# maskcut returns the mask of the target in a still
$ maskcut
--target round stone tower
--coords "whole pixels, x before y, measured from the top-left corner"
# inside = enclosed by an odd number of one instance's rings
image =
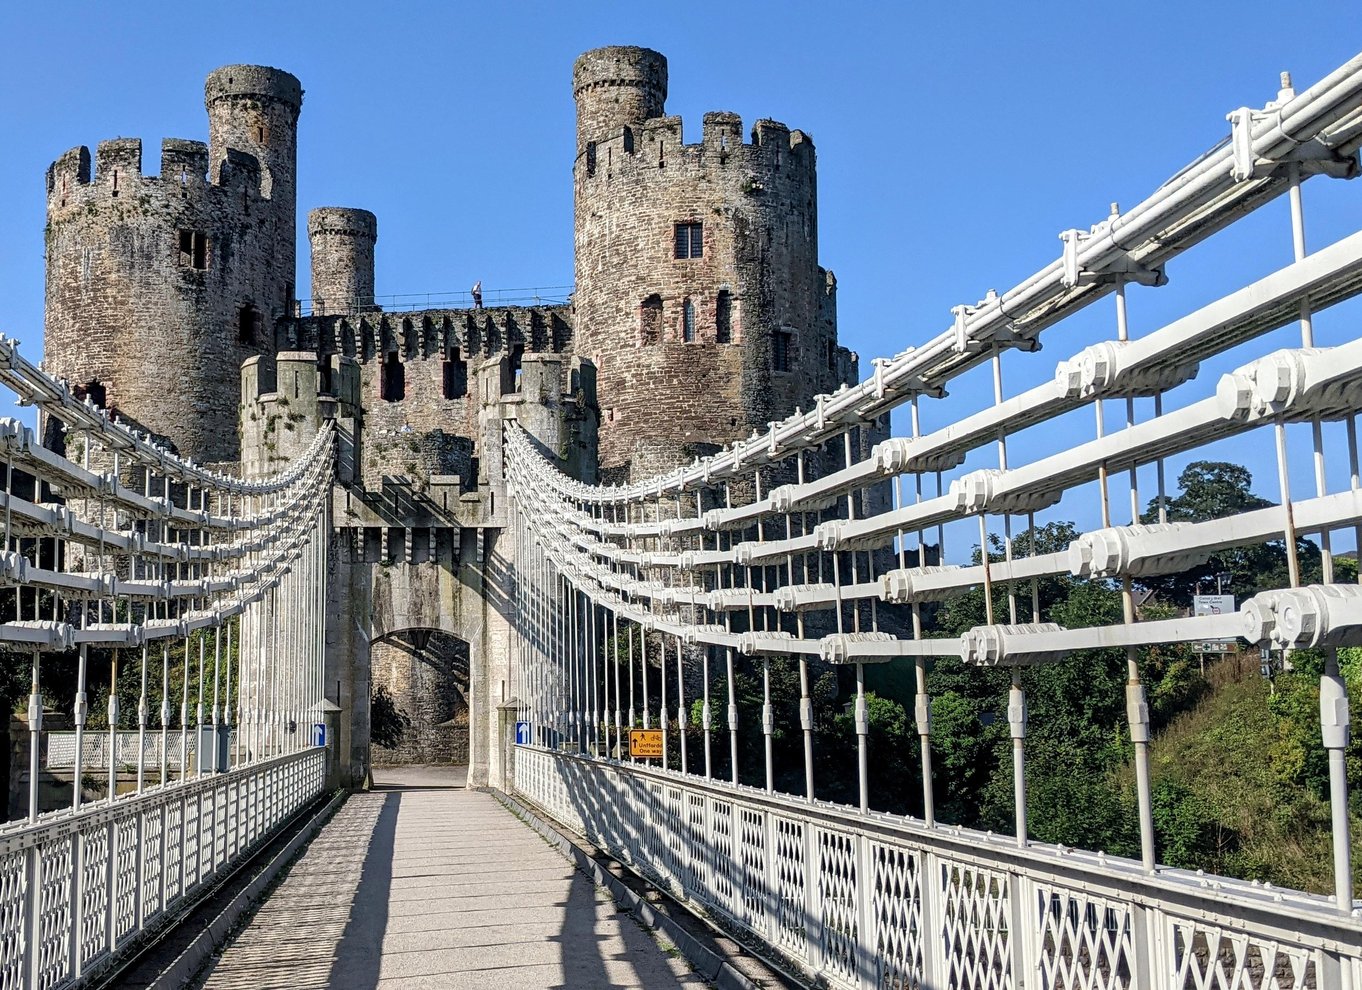
[[[262,196],[281,206],[275,224],[276,263],[283,278],[276,306],[285,312],[295,295],[296,261],[296,214],[297,122],[304,92],[298,79],[286,71],[263,66],[231,65],[214,70],[205,81],[205,105],[209,119],[209,147],[214,179],[229,148],[254,156],[260,164]]]
[[[575,332],[578,352],[596,362],[601,416],[599,448],[603,481],[641,480],[743,437],[837,386],[850,373],[848,355],[836,345],[834,281],[817,263],[815,154],[811,138],[774,121],[759,120],[745,142],[741,119],[733,113],[706,113],[699,143],[684,143],[680,118],[663,115],[668,71],[662,54],[642,48],[605,48],[585,53],[575,62],[573,83],[577,107],[577,153],[574,166],[575,246]]]
[[[293,75],[259,66],[218,69],[208,80],[211,144],[169,138],[161,144],[160,175],[143,175],[141,140],[121,139],[99,143],[92,173],[89,149],[79,146],[60,157],[47,172],[45,366],[129,420],[172,441],[180,453],[208,463],[236,462],[240,366],[247,356],[273,350],[273,319],[286,313],[295,278],[295,127],[302,91]]]
[[[610,46],[588,51],[577,58],[573,72],[573,89],[577,112],[577,149],[580,156],[586,144],[597,136],[662,115],[667,92],[667,64],[665,56],[653,50],[631,46]]]
[[[314,316],[354,313],[372,309],[374,305],[374,252],[377,235],[377,221],[374,214],[365,210],[323,206],[309,212],[307,229],[311,251],[311,282],[312,312]]]

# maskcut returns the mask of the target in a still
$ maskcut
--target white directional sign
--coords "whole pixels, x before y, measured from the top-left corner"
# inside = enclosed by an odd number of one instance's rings
[[[1229,594],[1199,594],[1194,596],[1193,607],[1193,614],[1197,616],[1227,614],[1236,611],[1235,597]],[[1229,653],[1233,647],[1236,639],[1217,639],[1194,644],[1195,651],[1205,653]]]

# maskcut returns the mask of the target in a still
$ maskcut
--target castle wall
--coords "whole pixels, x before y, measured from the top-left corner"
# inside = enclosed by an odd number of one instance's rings
[[[680,118],[660,116],[665,90],[665,60],[643,49],[602,49],[581,57],[574,78],[580,132],[574,169],[576,284],[574,319],[578,352],[597,366],[601,407],[600,458],[603,479],[641,478],[678,465],[758,430],[841,383],[845,360],[836,343],[834,280],[817,263],[815,154],[809,136],[773,121],[759,120],[744,143],[740,118],[730,113],[706,113],[699,143],[685,144]],[[678,249],[679,225],[698,225],[698,237]]]
[[[420,486],[431,476],[458,477],[463,492],[476,491],[483,454],[479,413],[482,404],[515,392],[524,367],[545,356],[559,355],[573,346],[570,314],[566,308],[507,307],[481,310],[439,310],[389,314],[375,313],[290,320],[281,325],[280,348],[301,345],[319,353],[353,356],[357,369],[357,400],[365,410],[355,459],[359,478],[366,490],[379,490],[385,476],[404,476]],[[536,395],[547,394],[536,381]]]
[[[297,105],[272,123],[267,141],[288,146],[286,154],[268,156],[269,174],[262,174],[262,160],[233,143],[255,117],[249,99],[235,98],[213,104],[213,148],[201,142],[169,139],[162,143],[159,175],[143,175],[141,140],[119,139],[99,144],[92,172],[88,148],[66,152],[47,171],[45,366],[49,372],[100,394],[123,417],[170,439],[181,453],[208,463],[237,460],[237,370],[248,356],[270,350],[273,320],[284,313],[293,282],[293,132]],[[261,69],[275,78],[296,81],[286,73]]]
[[[373,755],[375,765],[467,765],[469,757],[469,710],[467,696],[469,669],[468,643],[436,632],[422,643],[410,634],[390,637],[371,646],[371,668],[374,693],[382,686],[399,712],[411,720],[397,746],[389,748],[374,744]]]

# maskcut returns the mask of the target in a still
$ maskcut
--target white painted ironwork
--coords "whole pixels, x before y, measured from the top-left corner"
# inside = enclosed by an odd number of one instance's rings
[[[1137,862],[1035,842],[1019,849],[1010,837],[913,821],[615,761],[521,746],[516,752],[516,790],[555,818],[731,927],[758,937],[807,970],[845,987],[1212,987],[1225,990],[1340,985],[1342,966],[1362,966],[1362,918],[1338,913],[1328,898],[1180,870],[1143,871]]]
[[[93,977],[127,946],[324,790],[326,751],[312,745],[310,728],[321,712],[326,559],[334,439],[329,428],[276,477],[255,481],[232,478],[189,463],[104,414],[20,355],[15,341],[0,338],[0,385],[40,412],[40,436],[64,438],[65,452],[45,448],[34,431],[14,420],[0,420],[0,526],[0,650],[29,671],[27,818],[0,826],[0,989],[73,987]],[[88,695],[98,689],[110,698],[102,726],[91,726]],[[44,725],[67,713],[71,719],[54,732]],[[119,700],[131,691],[137,701],[130,712]],[[54,661],[60,655],[75,682]]]
[[[664,476],[623,486],[591,487],[563,476],[514,421],[505,429],[506,471],[513,505],[519,718],[531,722],[534,744],[515,749],[516,787],[557,818],[837,987],[1362,988],[1362,905],[1353,900],[1344,748],[1351,732],[1336,648],[1362,642],[1362,594],[1335,581],[1332,539],[1362,535],[1357,418],[1362,409],[1362,345],[1353,333],[1332,347],[1315,341],[1313,314],[1362,293],[1362,231],[1308,255],[1304,240],[1302,179],[1357,176],[1362,130],[1362,55],[1303,93],[1285,87],[1265,109],[1231,114],[1232,135],[1134,207],[1062,236],[1061,257],[1014,288],[953,309],[950,329],[873,366],[873,374],[728,449]],[[1330,761],[1335,891],[1332,899],[1161,868],[1156,861],[1148,753],[1151,725],[1136,653],[1141,646],[1238,638],[1288,649],[1323,649],[1321,741]],[[1018,669],[1098,648],[1124,649],[1129,678],[1124,697],[1135,772],[1141,857],[1131,860],[1035,844],[1026,819],[1026,696]],[[926,663],[941,655],[1013,672],[1005,709],[1012,742],[1016,835],[991,837],[936,822]],[[1292,262],[1138,338],[1131,335],[1127,286],[1164,286],[1166,262],[1283,193],[1290,200]],[[1165,462],[1244,435],[1276,450],[1281,505],[1203,523],[1144,522],[1141,484],[1166,503]],[[923,820],[878,816],[868,805],[866,663],[908,663],[916,672]],[[1272,540],[1287,547],[1288,581],[1228,614],[1139,621],[1133,583],[1193,566],[1220,550]],[[810,663],[853,667],[860,807],[816,802]],[[1006,398],[1003,362],[1034,362],[1043,332],[1105,296],[1115,298],[1112,334],[1062,361],[1042,384]],[[778,727],[804,736],[805,793],[798,797],[774,793],[770,656],[797,660],[801,685],[800,725]],[[725,709],[734,765],[732,781],[712,780],[710,670],[723,669],[731,689],[735,657],[747,657],[766,698],[760,725],[741,728],[731,692]],[[1088,628],[1066,629],[1041,612],[1035,581],[1050,574],[1108,581],[1122,596],[1121,620]],[[923,638],[921,604],[983,588],[987,620],[954,640]],[[1030,553],[1013,528],[1058,517],[1100,521],[1059,552]],[[950,382],[980,364],[991,366],[994,387],[962,415],[967,389],[934,431],[921,428]],[[622,761],[621,729],[641,724],[662,728],[665,772]],[[737,732],[764,736],[766,791],[738,786]],[[1304,588],[1295,546],[1307,534],[1321,546],[1323,582]],[[946,546],[986,545],[992,523],[1004,559],[945,563]],[[1290,460],[1309,457],[1315,466],[1315,490],[1302,499],[1290,489]],[[1010,441],[1027,431],[1065,438],[1027,461]],[[702,753],[694,753],[686,695],[700,684]],[[1325,450],[1349,465],[1347,487],[1329,492]],[[890,411],[909,406],[911,435],[887,438]],[[1299,347],[1262,346],[1266,334],[1298,327]],[[1233,351],[1219,377],[1200,374],[1203,365]]]

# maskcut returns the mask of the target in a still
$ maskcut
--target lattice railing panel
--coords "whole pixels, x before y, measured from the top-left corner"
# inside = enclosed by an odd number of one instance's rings
[[[60,984],[67,970],[69,959],[69,941],[72,936],[71,913],[71,894],[75,847],[75,835],[67,834],[41,848],[37,857],[37,918],[35,982],[38,990],[47,990]]]
[[[1142,983],[1136,968],[1132,926],[1134,909],[1129,905],[1058,888],[1041,886],[1036,889],[1036,920],[1039,930],[1040,969],[1043,986],[1087,990],[1127,990],[1140,987]]]
[[[0,932],[4,933],[0,940],[0,990],[20,990],[25,984],[24,964],[28,956],[29,930],[26,926],[27,917],[25,908],[28,897],[28,856],[21,851],[0,853]]]
[[[922,990],[925,970],[924,951],[927,935],[923,926],[922,857],[902,848],[880,843],[870,843],[874,874],[873,916],[875,927],[877,986],[910,990]]]
[[[108,950],[108,900],[111,892],[107,880],[110,863],[110,827],[101,821],[79,831],[80,867],[80,927],[78,932],[80,959],[82,968]]]
[[[1268,939],[1257,939],[1213,926],[1175,920],[1169,920],[1172,961],[1170,985],[1181,990],[1301,990],[1306,987],[1320,987],[1317,977],[1318,954],[1303,947],[1287,945]]]

